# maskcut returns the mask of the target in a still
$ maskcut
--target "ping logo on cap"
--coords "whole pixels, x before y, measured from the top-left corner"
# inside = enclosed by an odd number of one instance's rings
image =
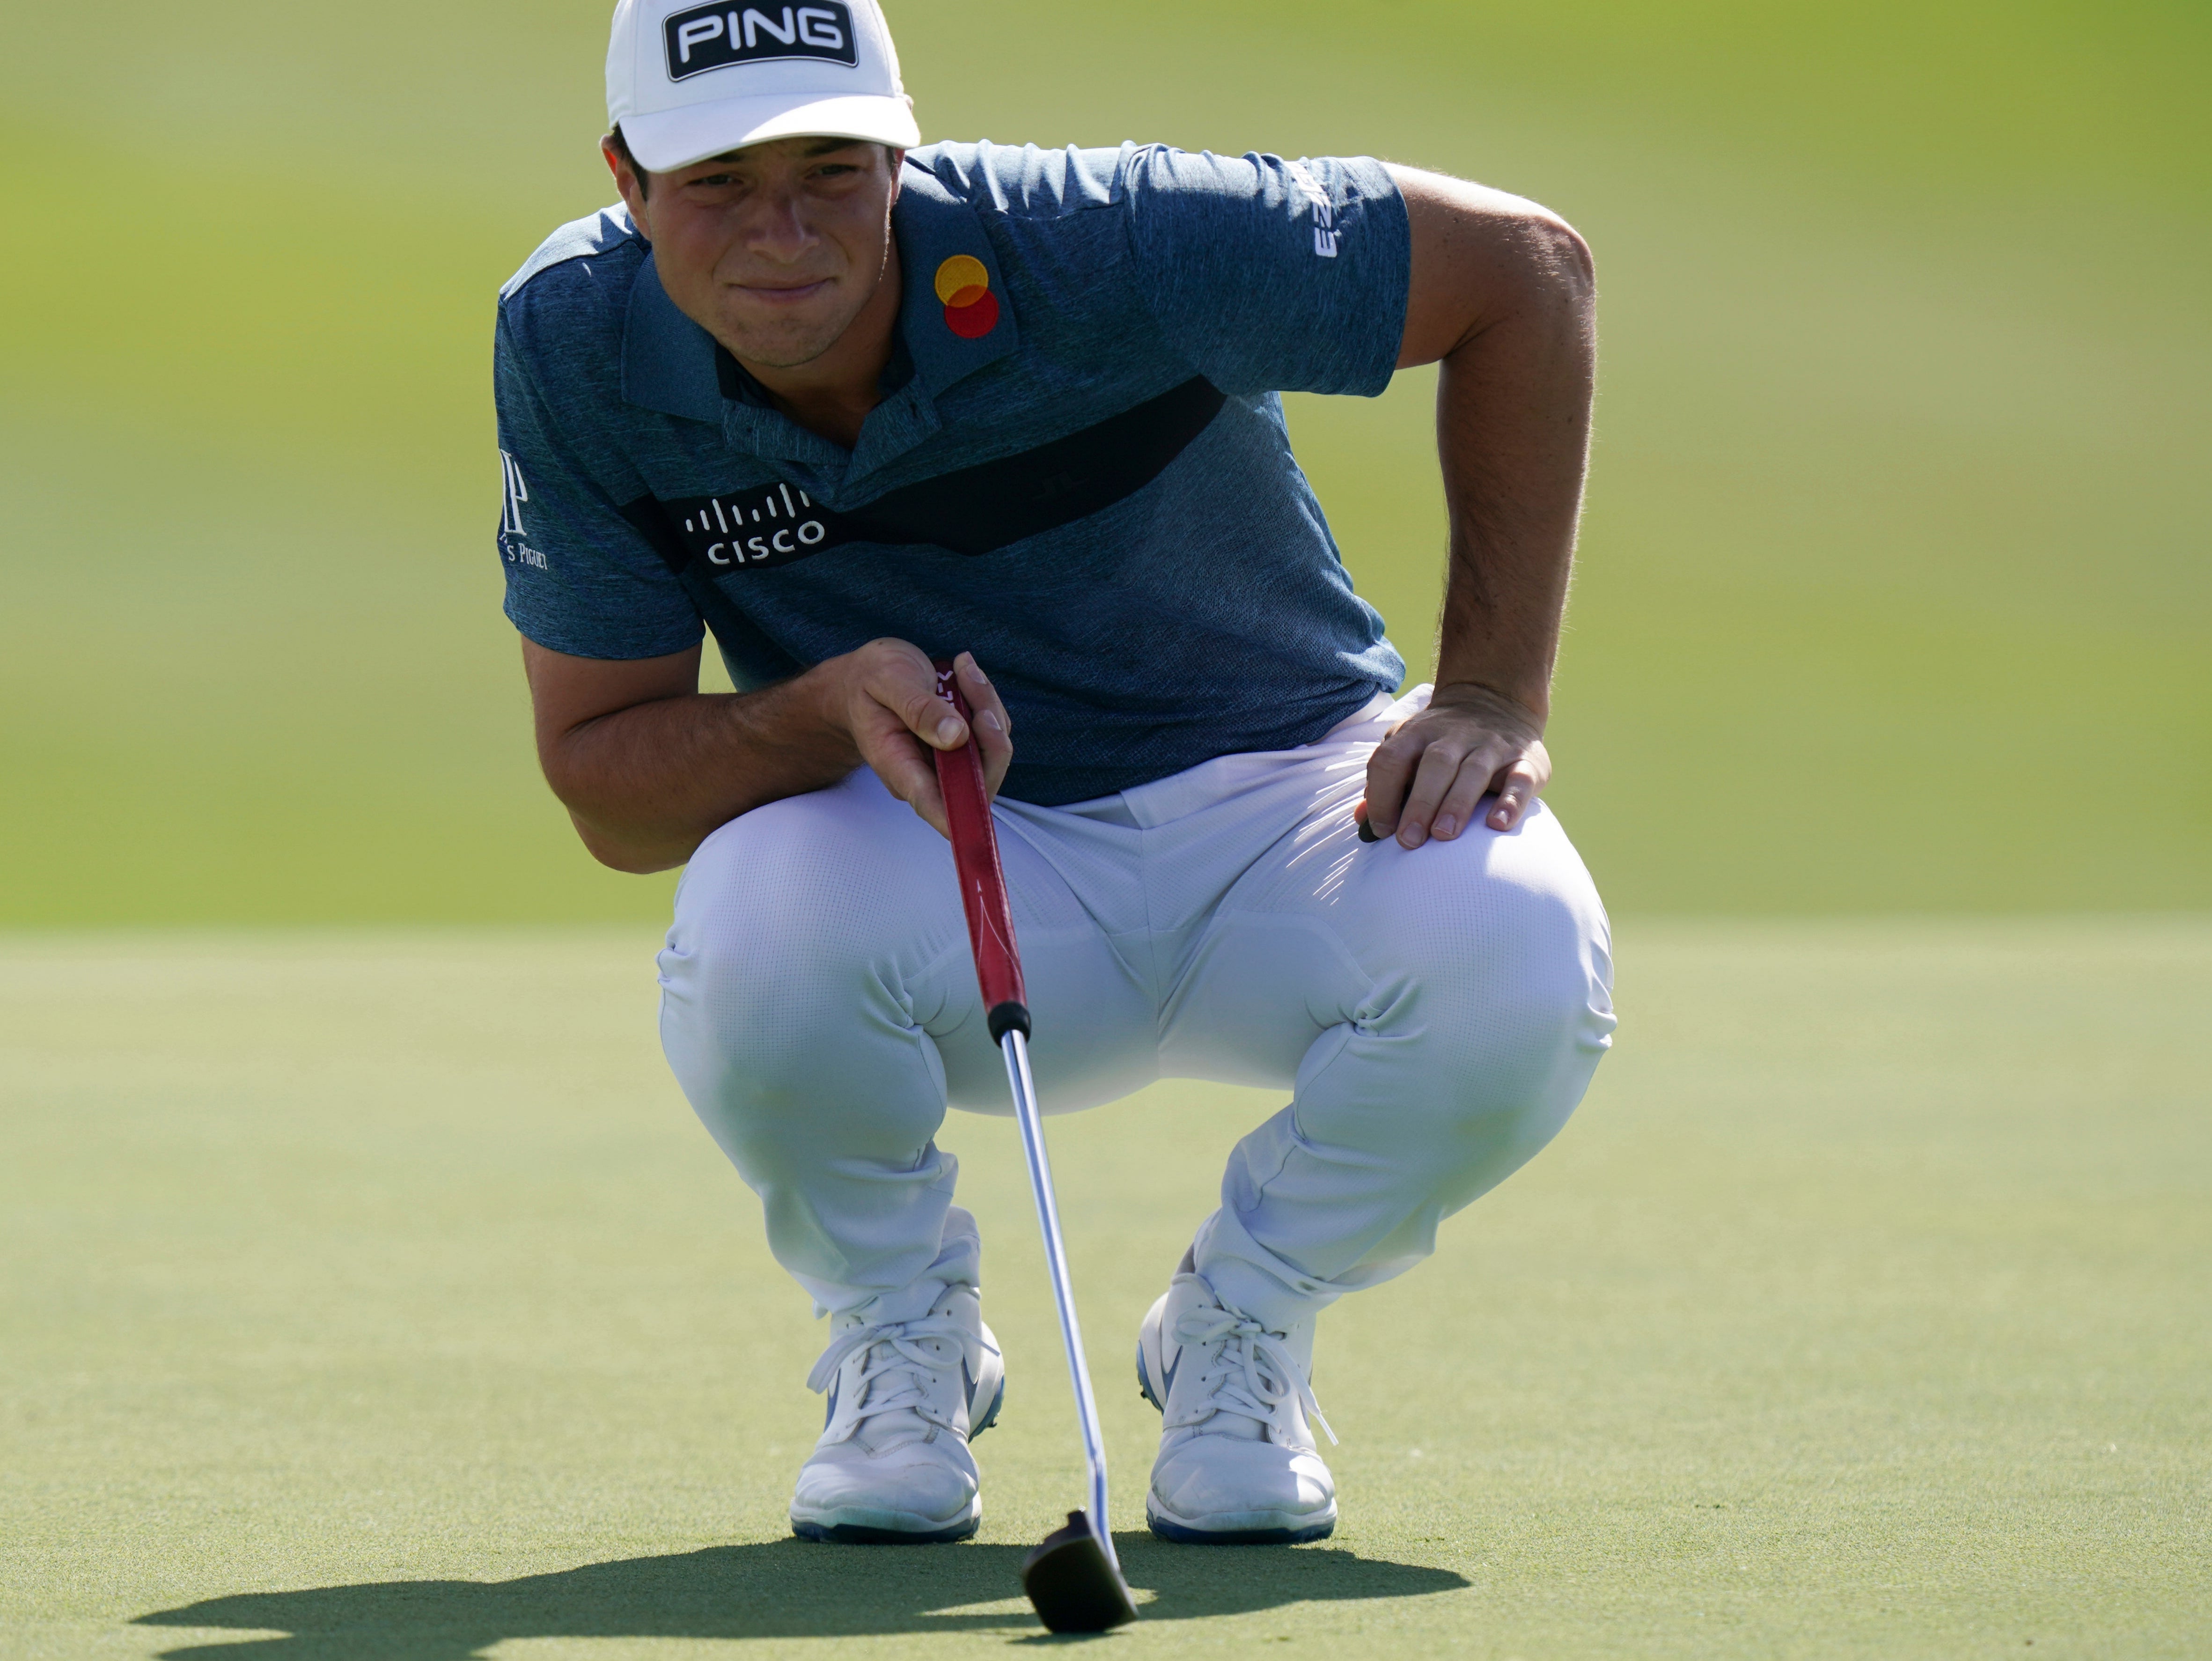
[[[850,9],[841,0],[811,0],[808,4],[769,9],[711,4],[674,12],[662,24],[669,79],[678,82],[695,75],[737,64],[776,59],[813,58],[853,66],[857,64],[857,46]]]
[[[936,270],[933,289],[944,307],[946,325],[955,335],[965,339],[981,338],[996,326],[1000,313],[999,301],[990,291],[988,270],[975,257],[961,253],[947,259]]]

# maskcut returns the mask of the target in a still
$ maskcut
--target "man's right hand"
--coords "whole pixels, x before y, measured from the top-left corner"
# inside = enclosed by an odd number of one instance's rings
[[[700,648],[636,661],[586,659],[554,652],[524,640],[541,766],[589,851],[605,865],[631,873],[653,872],[682,864],[722,824],[767,802],[827,787],[864,764],[942,834],[948,830],[931,752],[967,742],[969,727],[939,698],[931,660],[908,642],[882,638],[774,685],[747,694],[702,694],[697,691]],[[1012,760],[1011,721],[997,693],[969,654],[955,660],[961,689],[974,712],[988,785],[994,795]]]
[[[957,749],[969,739],[969,727],[936,693],[936,671],[929,657],[907,642],[884,637],[817,666],[801,679],[822,677],[827,720],[848,735],[859,758],[940,834],[951,835],[932,752]],[[981,753],[988,789],[995,797],[1012,757],[1010,720],[996,691],[970,654],[963,652],[953,660],[960,689],[975,715],[975,737]]]

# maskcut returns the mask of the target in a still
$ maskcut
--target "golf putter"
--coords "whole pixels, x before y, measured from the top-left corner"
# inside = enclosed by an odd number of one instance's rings
[[[935,751],[935,765],[947,812],[957,875],[989,1031],[1004,1056],[1064,1341],[1089,1475],[1089,1504],[1027,1555],[1022,1571],[1024,1587],[1044,1626],[1054,1633],[1099,1632],[1135,1619],[1137,1612],[1121,1573],[1108,1527],[1106,1464],[1096,1403],[1083,1349],[1027,1050],[1030,1021],[980,751],[972,738],[958,750]],[[972,715],[948,660],[936,660],[939,693],[972,726]]]

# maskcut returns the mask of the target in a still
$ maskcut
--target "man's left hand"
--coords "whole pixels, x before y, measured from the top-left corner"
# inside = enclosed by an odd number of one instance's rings
[[[1484,686],[1462,683],[1437,686],[1427,708],[1395,729],[1378,746],[1369,762],[1364,817],[1377,839],[1394,835],[1404,849],[1415,849],[1431,837],[1451,841],[1474,821],[1485,795],[1497,795],[1484,820],[1494,831],[1511,830],[1549,782],[1552,769],[1537,716],[1520,703]]]

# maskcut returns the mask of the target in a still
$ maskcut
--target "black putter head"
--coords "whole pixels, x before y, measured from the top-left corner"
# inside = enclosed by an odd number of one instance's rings
[[[1097,1633],[1137,1619],[1137,1612],[1127,1587],[1091,1530],[1085,1512],[1070,1512],[1067,1525],[1049,1535],[1025,1557],[1022,1571],[1024,1588],[1043,1624],[1053,1633]]]

